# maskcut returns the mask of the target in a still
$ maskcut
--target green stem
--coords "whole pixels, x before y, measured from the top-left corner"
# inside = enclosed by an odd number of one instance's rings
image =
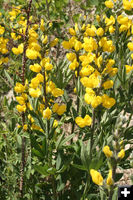
[[[90,145],[90,160],[92,157],[92,151],[94,140],[93,142],[94,135],[95,121],[95,111],[93,108],[92,114],[92,118],[91,131]]]

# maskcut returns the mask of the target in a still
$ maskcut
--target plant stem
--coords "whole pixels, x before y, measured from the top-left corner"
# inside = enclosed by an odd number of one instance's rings
[[[91,131],[90,145],[90,160],[92,158],[92,154],[93,140],[94,133],[95,121],[95,111],[93,108],[92,113],[92,118]]]
[[[45,103],[45,110],[48,106],[47,98],[46,89],[46,81],[45,68],[44,69],[44,91]]]
[[[30,10],[31,8],[32,0],[30,0],[29,3],[27,11],[26,10],[27,16],[27,23],[26,30],[23,37],[24,41],[24,48],[22,60],[22,84],[25,85],[25,71],[27,58],[26,60],[27,41],[28,32],[29,24]],[[21,161],[20,179],[20,183],[19,187],[20,193],[20,197],[23,198],[24,182],[24,176],[25,160],[25,145],[26,139],[23,135],[22,139],[22,143],[21,152],[22,156]],[[25,121],[25,115],[23,112],[22,117],[22,124],[24,127]]]

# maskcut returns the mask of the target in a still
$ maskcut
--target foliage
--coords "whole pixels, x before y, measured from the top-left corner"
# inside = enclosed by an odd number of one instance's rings
[[[117,183],[123,175],[123,173],[117,173],[117,168],[126,169],[131,169],[133,164],[132,155],[133,128],[132,124],[133,106],[133,45],[132,41],[133,27],[133,21],[129,18],[133,8],[131,1],[102,1],[92,0],[84,1],[76,0],[72,1],[62,0],[38,0],[20,1],[12,0],[8,3],[2,0],[0,3],[4,7],[0,11],[0,93],[1,91],[0,104],[0,193],[1,199],[34,199],[53,200],[70,199],[90,200],[97,199],[117,200]],[[10,90],[13,91],[13,97],[9,99],[5,96]],[[125,149],[126,144],[131,144],[130,149]]]

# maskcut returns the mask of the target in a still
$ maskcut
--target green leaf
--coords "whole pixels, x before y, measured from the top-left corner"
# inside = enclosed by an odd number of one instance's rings
[[[112,200],[117,200],[118,198],[118,188],[117,186],[114,190],[114,194],[113,195]]]
[[[58,149],[62,140],[63,140],[65,134],[63,133],[59,138],[56,143],[56,149]]]
[[[73,107],[72,106],[72,111],[74,118],[74,120],[77,116],[77,112],[75,108]]]
[[[59,148],[61,148],[64,144],[65,146],[65,143],[71,140],[75,135],[74,133],[70,135],[60,142]]]
[[[12,79],[6,70],[4,70],[4,72],[8,80],[12,87],[14,86],[14,83]]]
[[[61,165],[61,157],[60,153],[58,153],[56,161],[56,169],[59,170]]]
[[[37,150],[32,148],[32,153],[38,157],[40,157],[42,159],[45,157],[41,154],[43,153],[41,153]]]
[[[42,149],[41,148],[33,135],[30,135],[31,145],[33,147],[35,147],[33,148],[37,150],[43,155]]]
[[[89,170],[90,161],[89,156],[89,154],[86,148],[86,147],[82,141],[81,154],[81,159],[84,167]]]
[[[93,158],[91,161],[89,168],[89,170],[92,169],[98,170],[102,165],[103,163],[103,157],[99,158],[101,159],[97,158]]]
[[[116,182],[120,180],[122,178],[123,174],[124,173],[117,173],[116,172],[114,181]]]
[[[74,164],[71,164],[72,166],[78,169],[85,171],[88,170],[84,167],[86,166]]]
[[[39,166],[35,165],[34,167],[37,172],[38,170],[38,172],[46,177],[47,176],[49,176],[49,173],[47,171],[49,167],[48,166],[48,165],[43,166]]]

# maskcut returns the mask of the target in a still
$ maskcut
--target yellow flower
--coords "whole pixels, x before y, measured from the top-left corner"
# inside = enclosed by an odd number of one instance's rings
[[[30,87],[35,89],[36,88],[37,88],[40,82],[39,81],[36,76],[35,79],[34,77],[31,81],[31,84],[29,85]]]
[[[112,25],[110,27],[109,25],[109,30],[110,34],[114,33],[115,29]]]
[[[80,117],[76,117],[75,121],[78,126],[82,128],[86,126],[90,126],[92,122],[92,120],[90,116],[88,115],[87,114],[84,118]]]
[[[110,109],[116,102],[114,98],[112,98],[108,97],[105,93],[102,97],[102,103],[103,107],[108,108],[106,109]]]
[[[96,29],[94,25],[90,26],[92,27],[87,26],[86,29],[85,34],[84,32],[85,36],[89,36],[92,37],[96,36]]]
[[[76,40],[74,46],[75,51],[80,51],[78,50],[82,49],[82,43],[80,41]]]
[[[66,56],[69,61],[73,62],[76,58],[76,54],[74,53],[67,53]]]
[[[92,88],[96,88],[98,85],[100,81],[99,80],[98,76],[94,73],[90,75],[88,79],[88,77],[84,77],[80,79],[81,82],[84,87]]]
[[[55,129],[58,125],[58,121],[56,120],[54,120],[53,126]]]
[[[0,35],[1,35],[5,32],[5,28],[0,25]]]
[[[123,159],[125,156],[125,152],[123,148],[118,154],[118,158]]]
[[[30,71],[31,70],[34,72],[39,73],[41,70],[41,66],[37,63],[33,64],[35,65],[30,65],[29,69],[30,67]]]
[[[66,105],[64,104],[60,106],[60,105],[57,104],[59,103],[55,103],[53,106],[52,110],[54,111],[52,112],[56,112],[58,115],[62,115],[66,110]]]
[[[25,112],[26,110],[26,105],[25,104],[23,105],[17,105],[16,107],[19,112]]]
[[[52,47],[56,46],[57,42],[58,44],[59,39],[57,38],[55,38],[52,42],[51,40],[50,46]]]
[[[127,45],[130,51],[133,51],[133,43],[131,42],[130,41]]]
[[[52,95],[55,97],[62,96],[64,93],[64,91],[59,88],[54,88],[52,91]]]
[[[133,71],[133,64],[132,66],[126,65],[125,64],[126,72],[127,73],[129,73],[132,69]]]
[[[59,107],[57,111],[56,111],[58,115],[62,115],[65,111],[66,113],[66,105],[64,104],[60,106]]]
[[[52,70],[53,66],[53,65],[47,62],[45,65],[45,69],[49,71]]]
[[[104,146],[103,151],[107,158],[108,156],[108,158],[112,157],[113,153],[110,149],[110,147],[108,146]]]
[[[131,10],[133,6],[132,7],[132,2],[128,0],[123,0],[123,6],[125,10]]]
[[[36,50],[28,49],[26,51],[26,55],[29,59],[34,60],[32,59],[37,59],[38,55],[38,52]]]
[[[18,103],[22,105],[25,104],[25,99],[21,96],[17,96],[16,99],[18,102]]]
[[[70,49],[71,47],[69,41],[64,41],[63,40],[62,45],[64,48],[65,49]]]
[[[15,88],[14,89],[16,93],[20,93],[24,92],[25,88],[25,86],[24,86],[20,83],[17,82]]]
[[[51,117],[52,112],[49,108],[48,106],[43,112],[43,117],[49,120]]]
[[[103,27],[102,29],[101,27],[97,29],[96,34],[101,37],[102,35],[103,37],[104,32]]]
[[[115,24],[115,19],[111,14],[110,18],[107,18],[106,16],[105,20],[106,26],[110,26],[114,24]]]
[[[26,123],[23,127],[23,129],[25,132],[28,128],[27,124]]]
[[[47,44],[48,40],[48,36],[47,35],[44,37],[42,37],[42,42],[43,44]]]
[[[99,172],[93,169],[91,169],[90,172],[91,178],[92,176],[92,180],[95,184],[99,185],[103,185],[103,178]]]
[[[34,98],[38,98],[41,94],[41,90],[39,88],[35,89],[34,88],[30,88],[29,91],[30,96],[32,96]]]
[[[99,23],[100,21],[100,16],[98,15],[96,15],[96,19]]]
[[[69,67],[71,70],[75,70],[79,65],[79,64],[75,58],[74,60],[69,66]]]
[[[113,2],[110,0],[109,1],[105,1],[105,6],[109,8],[113,8],[114,6]]]
[[[53,106],[52,110],[54,111],[52,112],[57,112],[57,111],[59,107],[58,103],[55,103]]]
[[[94,109],[95,108],[102,103],[102,97],[100,96],[96,96],[92,98],[91,105]]]
[[[86,126],[90,126],[92,122],[92,120],[90,116],[89,115],[85,115],[84,119]]]
[[[75,121],[78,126],[82,128],[86,126],[86,124],[85,120],[81,117],[76,117]]]
[[[109,170],[109,173],[106,181],[107,183],[107,185],[113,185],[112,172],[112,170]]]
[[[105,90],[108,89],[109,89],[113,87],[113,81],[111,80],[107,80],[109,81],[104,82],[102,86],[103,86]]]
[[[28,113],[28,118],[31,122],[32,124],[34,121],[33,117],[29,114]]]
[[[72,36],[75,36],[76,34],[75,30],[72,28],[71,29],[70,27],[69,32]]]
[[[73,91],[75,92],[73,93],[77,93],[76,86]]]
[[[40,27],[41,31],[45,32],[43,31],[45,30],[44,23],[44,19],[41,19]]]
[[[44,81],[44,76],[40,73],[38,73],[36,77],[38,81],[43,83]],[[46,77],[46,79],[47,79],[47,78]]]

